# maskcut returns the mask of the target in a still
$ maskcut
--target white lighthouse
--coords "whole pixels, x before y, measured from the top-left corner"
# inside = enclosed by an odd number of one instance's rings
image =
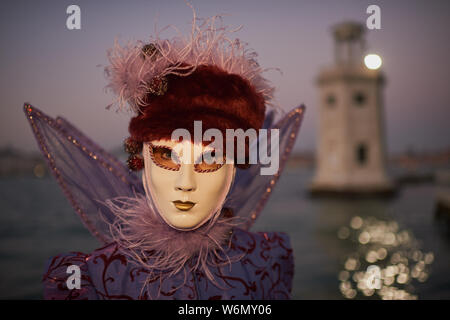
[[[364,63],[364,28],[362,24],[351,22],[345,22],[334,26],[333,33],[335,44],[335,61],[334,65],[325,69],[320,72],[317,80],[320,96],[318,107],[319,120],[318,145],[316,157],[316,171],[309,190],[314,193],[390,193],[395,187],[386,172],[386,151],[384,131],[382,91],[384,82],[384,77],[380,69],[381,59],[375,55],[367,56]]]

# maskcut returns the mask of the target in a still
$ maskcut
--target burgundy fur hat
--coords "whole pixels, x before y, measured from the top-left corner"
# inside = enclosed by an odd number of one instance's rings
[[[167,91],[161,95],[148,93],[146,97],[147,104],[142,106],[139,114],[131,119],[129,126],[129,131],[133,140],[140,142],[162,139],[170,139],[173,131],[178,128],[184,128],[190,131],[192,139],[194,135],[194,120],[201,120],[203,131],[214,127],[220,130],[225,138],[226,129],[261,129],[264,120],[265,110],[264,97],[256,91],[247,80],[238,75],[228,73],[215,66],[204,66],[197,67],[189,76],[167,75]]]

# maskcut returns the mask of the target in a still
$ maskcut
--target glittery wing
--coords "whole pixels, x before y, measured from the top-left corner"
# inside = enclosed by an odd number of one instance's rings
[[[25,104],[25,111],[39,146],[52,172],[64,193],[88,230],[99,240],[104,243],[111,242],[108,222],[113,222],[114,214],[102,203],[107,199],[122,196],[132,196],[138,193],[144,193],[140,179],[134,174],[129,172],[125,165],[121,164],[115,157],[98,146],[67,121],[62,118],[53,119],[29,104]]]
[[[260,163],[253,164],[247,169],[237,169],[235,180],[229,195],[226,201],[225,206],[233,209],[234,215],[245,219],[246,222],[244,226],[246,229],[250,228],[262,210],[277,182],[283,170],[291,151],[297,136],[303,117],[305,106],[296,107],[275,124],[273,124],[273,114],[268,113],[264,124],[264,128],[271,129],[279,129],[279,138],[278,142],[279,152],[279,164],[278,169],[273,175],[262,175],[260,170],[266,166]],[[258,144],[263,146],[260,134],[259,142],[251,145],[251,150],[256,150]],[[271,150],[271,139],[267,138],[267,150]],[[275,143],[274,147],[278,147]]]

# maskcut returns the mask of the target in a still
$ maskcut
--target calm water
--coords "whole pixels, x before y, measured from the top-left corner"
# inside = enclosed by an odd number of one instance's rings
[[[397,274],[392,283],[386,280],[385,287],[394,287],[423,299],[450,299],[450,235],[448,222],[434,218],[434,205],[435,187],[431,184],[411,185],[403,188],[397,197],[391,200],[361,199],[357,200],[321,199],[310,199],[304,191],[312,176],[312,170],[288,167],[259,219],[251,230],[256,231],[284,231],[290,235],[295,257],[295,273],[293,297],[297,299],[322,299],[367,298],[379,298],[378,294],[357,288],[358,281],[369,264],[378,265],[386,270],[394,270]],[[0,179],[0,299],[38,299],[42,297],[40,282],[46,260],[56,254],[69,251],[81,251],[88,252],[100,246],[82,225],[53,179],[16,178],[14,179]],[[371,241],[367,240],[364,236],[370,235]]]

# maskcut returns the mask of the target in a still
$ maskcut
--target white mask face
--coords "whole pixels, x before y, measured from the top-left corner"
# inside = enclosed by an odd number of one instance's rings
[[[203,162],[196,165],[194,161],[194,155],[199,155],[212,149],[201,144],[194,144],[190,141],[176,142],[169,140],[155,140],[150,143],[144,143],[143,150],[144,164],[143,181],[147,196],[152,199],[161,216],[167,224],[176,229],[183,230],[192,230],[201,226],[220,210],[231,187],[235,173],[234,164],[207,164]],[[178,155],[179,161],[175,162],[171,160],[171,151]],[[207,170],[209,172],[201,172]]]

